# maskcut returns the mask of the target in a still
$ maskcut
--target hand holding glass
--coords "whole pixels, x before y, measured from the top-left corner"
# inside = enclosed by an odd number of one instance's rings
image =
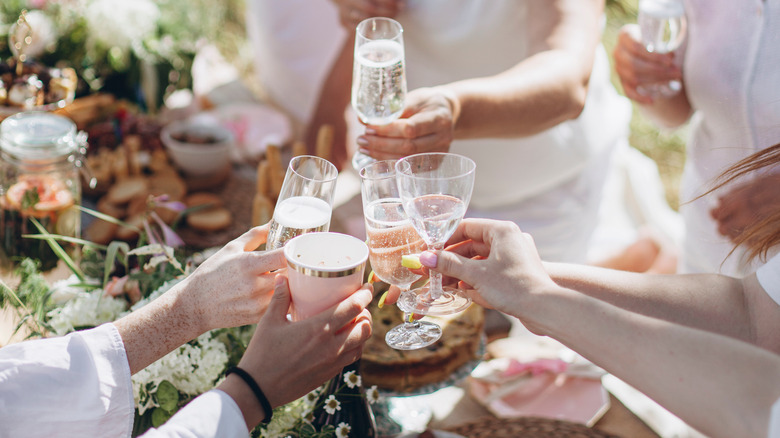
[[[303,155],[295,157],[290,161],[274,212],[266,245],[267,250],[281,248],[289,240],[296,236],[306,233],[328,231],[331,219],[332,205],[338,171],[334,165],[327,160],[314,156]]]
[[[368,258],[368,248],[364,242],[357,238],[345,234],[325,232],[317,232],[300,235],[290,240],[284,247],[284,252],[288,265],[287,273],[292,300],[292,318],[297,321],[315,315],[345,299],[361,287],[364,276],[365,263]]]
[[[640,29],[642,41],[648,52],[664,54],[676,51],[685,39],[687,23],[684,6],[681,0],[639,0],[638,22]],[[680,92],[682,85],[679,80],[673,80],[666,83],[657,83],[638,86],[637,91],[641,94],[653,97],[670,97]]]
[[[404,211],[396,183],[395,160],[373,162],[363,167],[360,172],[363,206],[370,262],[375,276],[386,283],[397,286],[403,291],[408,290],[413,282],[421,277],[401,265],[403,255],[417,254],[425,250],[426,244],[414,228]],[[433,343],[441,337],[442,332],[439,326],[431,322],[410,320],[411,314],[405,312],[404,323],[393,328],[385,336],[386,343],[393,348],[407,350],[422,348]]]
[[[468,206],[473,188],[476,164],[470,159],[456,154],[446,153],[426,153],[408,156],[396,162],[396,179],[404,210],[418,233],[425,241],[429,249],[441,250],[464,216]],[[405,311],[428,315],[446,315],[456,313],[465,309],[470,305],[471,301],[462,290],[450,287],[442,287],[442,275],[431,269],[429,285],[400,294],[398,306]]]
[[[404,107],[407,88],[404,63],[403,28],[397,21],[382,17],[374,17],[362,21],[356,28],[351,100],[352,106],[361,121],[366,124],[385,125],[400,117]],[[353,157],[352,164],[357,171],[374,159],[358,151]]]

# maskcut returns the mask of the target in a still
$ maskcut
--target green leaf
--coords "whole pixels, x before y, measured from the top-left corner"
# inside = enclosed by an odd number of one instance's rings
[[[156,398],[161,408],[170,413],[176,412],[179,399],[179,393],[173,384],[166,380],[164,380],[159,385],[156,392]]]
[[[156,428],[164,424],[173,414],[168,412],[161,408],[157,407],[152,410],[151,421],[152,419],[152,426]]]
[[[45,229],[37,220],[31,216],[29,219],[43,236],[48,236],[49,238],[45,239],[54,253],[62,260],[75,276],[76,275],[81,282],[85,281],[85,277],[79,268],[72,259],[58,243],[55,239],[50,236],[54,236]]]
[[[104,245],[98,244],[87,240],[73,237],[53,234],[47,236],[39,235],[38,234],[34,235],[25,234],[21,237],[26,238],[42,240],[54,239],[54,240],[77,244],[87,246],[91,246],[101,250],[105,250],[108,248]]]
[[[141,229],[135,226],[106,214],[88,208],[81,206],[77,206],[80,210],[97,218],[105,221],[111,223],[124,227],[129,228],[139,233],[143,233]]]
[[[127,258],[127,254],[131,251],[128,243],[120,241],[112,241],[109,245],[106,254],[106,258],[104,266],[103,281],[103,287],[105,288],[108,282],[109,277],[113,270],[117,257],[120,256],[126,271],[128,263]]]

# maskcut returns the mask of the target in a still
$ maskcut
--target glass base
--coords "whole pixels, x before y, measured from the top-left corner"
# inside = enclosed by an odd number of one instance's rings
[[[425,321],[416,321],[411,323],[404,323],[397,326],[388,331],[385,337],[386,344],[394,349],[403,350],[411,350],[423,348],[437,341],[442,335],[442,329],[436,324]]]
[[[440,316],[454,314],[462,311],[469,307],[472,301],[462,290],[451,287],[443,287],[441,293],[438,298],[433,299],[429,293],[429,286],[427,285],[422,287],[403,292],[400,296],[397,302],[397,306],[406,313],[412,313],[424,315]]]
[[[637,91],[640,95],[656,98],[658,97],[667,98],[674,96],[680,92],[682,86],[680,81],[674,80],[667,83],[656,83],[638,86]]]
[[[365,166],[376,161],[374,158],[368,155],[364,154],[359,151],[356,151],[352,158],[352,165],[355,170],[359,172]]]

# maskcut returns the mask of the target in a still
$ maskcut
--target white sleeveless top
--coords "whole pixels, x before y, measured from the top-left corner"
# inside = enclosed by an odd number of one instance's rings
[[[709,210],[717,204],[717,194],[685,204],[712,186],[713,180],[727,167],[757,151],[780,142],[780,0],[685,0],[689,25],[687,47],[683,63],[684,80],[688,97],[696,112],[691,123],[691,135],[687,145],[687,157],[681,188],[681,212],[685,220],[686,232],[680,268],[682,272],[720,272],[727,275],[743,276],[755,270],[755,266],[745,266],[740,262],[743,252],[739,250],[721,265],[733,245],[727,239],[719,235],[716,223],[709,217]]]

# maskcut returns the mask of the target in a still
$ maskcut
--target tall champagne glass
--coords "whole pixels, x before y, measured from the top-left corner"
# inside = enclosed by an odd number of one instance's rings
[[[638,20],[642,41],[647,51],[662,54],[673,52],[679,48],[685,38],[687,23],[684,6],[682,0],[639,0]],[[642,94],[653,97],[671,97],[680,92],[682,86],[679,80],[674,80],[664,83],[647,84],[639,86],[637,91]]]
[[[334,165],[327,160],[314,156],[303,155],[291,158],[275,208],[266,245],[267,249],[282,248],[287,241],[301,234],[312,232],[328,231],[331,219],[332,205],[338,171]]]
[[[420,276],[403,267],[401,262],[404,255],[417,254],[425,250],[426,244],[412,225],[403,208],[396,181],[395,160],[372,162],[360,170],[363,206],[369,252],[369,258],[374,274],[386,283],[398,286],[402,291],[406,291]],[[386,343],[392,348],[406,350],[422,348],[433,343],[441,337],[442,331],[438,325],[430,322],[411,320],[411,313],[405,313],[403,323],[388,331],[385,337]]]
[[[396,163],[396,179],[404,209],[416,230],[425,241],[429,249],[441,250],[464,216],[468,206],[473,188],[476,164],[470,159],[460,155],[448,153],[425,153],[405,157]],[[431,270],[429,283],[423,287],[403,293],[397,303],[402,310],[427,315],[446,315],[459,312],[468,307],[471,301],[462,290],[451,287],[442,287],[442,274]]]
[[[404,62],[403,28],[397,21],[382,17],[373,17],[360,22],[356,29],[351,100],[352,106],[361,121],[366,124],[377,125],[385,125],[398,118],[404,109],[405,99],[407,89]],[[372,157],[357,151],[353,157],[352,163],[354,168],[359,171],[363,166],[373,161]]]

